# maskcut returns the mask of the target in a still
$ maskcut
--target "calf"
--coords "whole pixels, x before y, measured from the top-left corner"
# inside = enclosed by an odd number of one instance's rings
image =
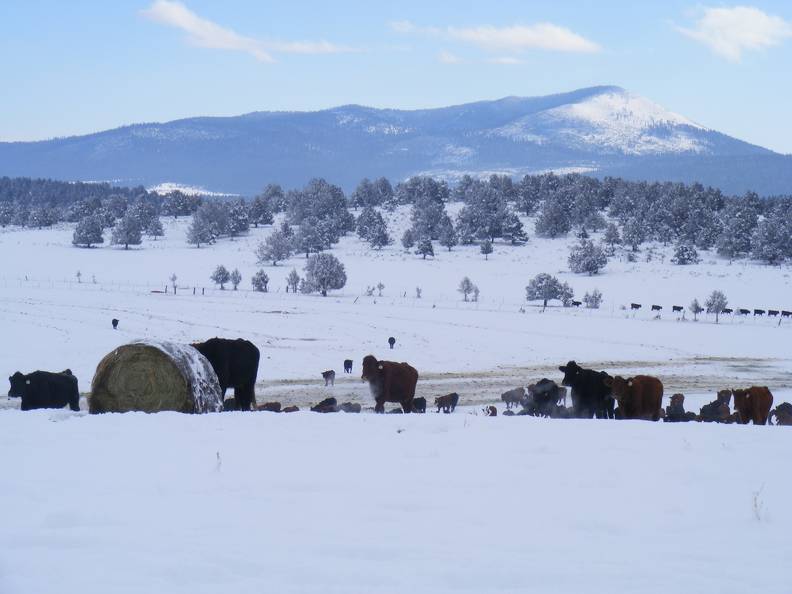
[[[353,361],[350,359],[346,359],[343,364],[344,366],[344,373],[347,373],[351,374],[352,373]]]
[[[118,326],[119,322],[119,320],[114,318],[111,321],[112,326],[114,330],[116,330]]]
[[[335,372],[334,370],[328,370],[323,372],[322,371],[322,376],[325,382],[325,388],[329,385],[334,386]]]
[[[519,387],[503,393],[501,396],[502,401],[506,404],[506,408],[509,409],[513,406],[516,406],[522,402],[525,397],[526,393],[524,387]]]
[[[340,410],[346,413],[360,413],[362,409],[361,404],[355,403],[346,402],[341,405]]]
[[[13,398],[17,397],[21,398],[21,407],[23,411],[46,408],[62,408],[68,405],[72,411],[79,411],[79,394],[77,378],[68,369],[63,372],[56,373],[41,371],[36,371],[29,374],[15,373],[9,378],[10,386],[8,397]]]
[[[293,405],[283,408],[281,412],[286,413],[298,412],[299,411],[299,407],[295,405]]]
[[[427,404],[426,398],[423,397],[413,398],[412,405],[412,412],[419,413],[425,413]]]
[[[672,312],[675,313],[679,313],[683,312],[683,306],[672,305]]]
[[[766,313],[765,310],[761,309],[754,309],[753,312],[754,317],[758,315],[761,316],[765,314]]]
[[[641,304],[633,303],[630,304],[630,309],[633,310],[638,310],[641,308]]]
[[[281,407],[281,403],[277,402],[269,402],[261,405],[257,405],[256,408],[257,411],[269,412],[273,412],[277,413],[281,412],[282,408]]]
[[[493,417],[497,416],[497,408],[494,406],[490,405],[482,409],[483,412],[485,416]]]
[[[459,397],[457,393],[452,393],[436,398],[434,404],[437,408],[437,412],[439,413],[441,409],[447,414],[451,412],[455,409]]]
[[[755,425],[766,425],[773,400],[773,396],[769,389],[765,386],[753,386],[746,389],[735,389],[731,391],[734,398],[734,408],[740,415],[742,424],[746,424],[752,420]]]
[[[313,407],[311,407],[311,411],[316,412],[323,413],[327,413],[336,412],[339,410],[336,398],[331,397],[323,400],[319,403]]]
[[[388,338],[388,343],[390,347],[390,349],[393,349],[396,342],[396,339],[392,336]]]
[[[686,412],[684,409],[684,394],[678,393],[671,396],[670,405],[666,407],[665,414],[663,418],[663,422],[686,422],[696,420],[696,414],[692,412]]]
[[[663,309],[662,306],[653,304],[652,306],[651,304],[651,311],[660,311]]]
[[[769,413],[769,423],[777,425],[792,426],[792,404],[786,402],[779,404],[779,405]],[[775,423],[773,420],[775,417]]]

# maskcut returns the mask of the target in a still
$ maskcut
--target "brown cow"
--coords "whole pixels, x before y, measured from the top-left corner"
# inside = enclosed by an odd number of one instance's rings
[[[298,412],[300,410],[298,406],[294,405],[293,405],[283,408],[281,412],[286,413]]]
[[[399,363],[387,361],[379,361],[372,355],[368,355],[363,359],[361,380],[369,382],[370,391],[376,402],[375,412],[383,414],[385,402],[391,402],[400,403],[405,413],[411,412],[418,378],[418,371],[407,363]]]
[[[631,378],[625,379],[620,376],[603,378],[604,384],[612,389],[613,396],[617,399],[622,419],[641,419],[657,421],[660,417],[660,411],[662,406],[663,384],[657,377],[639,375]]]
[[[455,407],[454,398],[455,393],[454,393],[435,398],[434,404],[437,408],[438,414],[442,408],[444,413],[450,413],[453,409]]]
[[[497,416],[497,409],[495,406],[491,405],[482,409],[483,413],[484,411],[485,416],[493,417]]]
[[[275,412],[277,413],[281,412],[281,403],[277,402],[269,402],[261,405],[257,405],[256,408],[257,411]]]
[[[740,415],[742,424],[746,424],[752,419],[755,425],[766,425],[773,400],[773,396],[769,389],[765,386],[753,386],[746,389],[733,389],[732,394],[734,397],[734,406],[736,410]]]
[[[526,393],[525,389],[523,387],[519,387],[503,393],[501,397],[502,401],[506,404],[506,408],[509,409],[514,405],[515,406],[519,405],[525,397]]]

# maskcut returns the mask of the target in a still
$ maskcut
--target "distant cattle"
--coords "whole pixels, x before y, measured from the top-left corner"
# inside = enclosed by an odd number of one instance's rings
[[[752,312],[748,309],[747,309],[742,308],[738,309],[738,315],[740,315],[745,316],[750,314]]]
[[[334,386],[335,374],[335,370],[328,370],[323,372],[322,371],[322,376],[325,382],[325,388],[329,385]]]
[[[79,392],[77,379],[68,369],[59,373],[40,371],[35,371],[29,374],[15,373],[9,377],[10,388],[8,398],[21,398],[21,410],[25,411],[46,408],[62,408],[68,405],[72,411],[79,411]]]
[[[396,342],[396,339],[392,336],[388,338],[388,343],[390,347],[390,349],[393,349]]]
[[[781,316],[784,317],[792,317],[792,311],[784,310],[781,311]]]
[[[485,415],[486,416],[493,417],[497,416],[497,409],[495,406],[491,405],[490,406],[484,407],[482,410]]]
[[[670,397],[670,405],[665,410],[665,414],[663,418],[664,422],[685,422],[694,421],[696,418],[696,414],[692,412],[686,412],[684,408],[684,395],[680,393],[676,393]]]
[[[768,317],[777,317],[779,314],[779,310],[769,309],[767,312]]]
[[[368,355],[363,359],[361,380],[369,382],[370,391],[376,402],[375,412],[384,413],[384,402],[391,402],[400,403],[405,412],[411,412],[412,404],[418,379],[418,371],[407,363],[399,363],[387,361],[379,361],[372,355]]]
[[[753,311],[753,315],[755,316],[759,315],[760,316],[764,315],[766,313],[765,310],[761,309],[754,309]]]
[[[604,384],[612,389],[613,395],[617,401],[623,419],[640,419],[656,421],[660,418],[660,413],[662,405],[663,385],[659,379],[652,376],[639,375],[626,379],[619,376],[604,379]]]
[[[756,425],[766,425],[773,400],[773,396],[769,389],[765,386],[753,386],[746,389],[735,389],[731,391],[734,398],[734,408],[740,415],[742,424],[747,424],[750,420]]]
[[[506,408],[509,409],[513,406],[517,406],[522,402],[525,397],[526,393],[524,387],[519,387],[503,393],[501,396],[501,400],[506,404]]]
[[[653,304],[652,306],[651,304],[651,311],[660,311],[664,308],[662,306]]]
[[[630,309],[633,310],[638,310],[642,308],[641,304],[633,303],[630,304]]]
[[[438,408],[437,409],[438,414],[442,408],[444,413],[448,413],[453,412],[458,402],[459,397],[457,393],[452,393],[440,397],[436,397],[434,405]]]
[[[261,405],[257,405],[256,408],[257,411],[270,412],[274,412],[278,413],[282,411],[282,406],[280,402],[269,402]]]
[[[573,361],[569,361],[566,366],[560,366],[559,370],[564,374],[562,385],[570,387],[572,402],[576,417],[583,418],[607,418],[613,416],[613,401],[610,387],[604,384],[604,379],[611,377],[606,373],[582,368]]]
[[[119,320],[114,318],[111,321],[112,326],[114,330],[117,329],[119,322]]]
[[[361,404],[355,403],[346,402],[341,405],[340,410],[346,413],[360,413],[362,409]]]
[[[346,359],[343,364],[344,366],[344,373],[347,373],[351,374],[352,373],[353,361],[350,359]]]
[[[780,404],[769,413],[769,423],[777,425],[792,426],[792,404],[785,402]]]
[[[223,398],[228,388],[233,388],[235,404],[238,410],[249,411],[255,404],[255,386],[258,370],[260,355],[259,349],[252,342],[239,338],[234,340],[219,338],[213,338],[201,343],[195,343],[191,345],[208,359],[217,376]]]
[[[572,299],[571,304],[573,307],[580,307],[582,304],[582,302],[580,301],[573,300]]]
[[[733,309],[731,308],[724,308],[721,312],[722,314],[727,315],[733,314]]]
[[[315,412],[324,413],[329,413],[338,412],[339,409],[336,398],[331,397],[323,400],[315,406],[311,407],[311,411]]]
[[[672,312],[675,313],[679,313],[683,312],[683,306],[672,305]]]
[[[412,408],[412,412],[417,413],[425,413],[427,404],[426,398],[423,397],[413,398]]]

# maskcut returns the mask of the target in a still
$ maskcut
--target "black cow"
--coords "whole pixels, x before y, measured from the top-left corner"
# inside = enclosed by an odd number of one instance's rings
[[[332,397],[323,400],[319,403],[309,409],[314,412],[325,413],[332,413],[337,412],[340,410],[337,404],[337,400]]]
[[[417,413],[425,413],[427,404],[426,399],[423,397],[413,398],[412,405],[412,412]]]
[[[580,307],[582,304],[582,302],[580,301],[573,300],[571,303],[573,307]]]
[[[347,373],[351,374],[352,373],[353,361],[350,359],[346,359],[343,364],[344,366],[344,373]]]
[[[255,388],[260,356],[259,349],[252,343],[243,339],[234,339],[213,338],[201,343],[191,345],[208,359],[217,375],[223,398],[228,387],[234,389],[235,405],[237,410],[249,411],[255,404]]]
[[[396,342],[396,339],[392,336],[388,338],[388,343],[390,347],[390,349],[393,349]]]
[[[660,311],[663,309],[662,306],[653,304],[652,306],[651,304],[651,311]]]
[[[779,312],[779,310],[769,309],[767,312],[768,317],[774,317],[778,316]]]
[[[675,313],[679,313],[683,312],[683,306],[672,305],[672,312]]]
[[[604,384],[604,379],[611,377],[606,373],[582,368],[573,361],[569,361],[567,365],[558,368],[564,375],[562,385],[570,387],[574,413],[577,418],[591,418],[595,416],[599,418],[612,418],[614,403],[610,388]]]
[[[733,309],[731,308],[724,308],[721,313],[725,315],[729,314],[733,314]]]
[[[325,382],[325,388],[329,385],[334,386],[335,374],[335,370],[328,370],[323,372],[322,371],[322,376]]]
[[[784,317],[792,317],[792,311],[782,310],[781,312],[781,316]]]
[[[56,373],[41,371],[36,371],[29,374],[15,373],[9,378],[10,386],[8,394],[10,398],[21,397],[21,410],[29,410],[47,408],[62,408],[68,405],[72,411],[79,411],[79,394],[77,378],[68,369],[63,372]]]
[[[739,309],[738,310],[738,315],[740,315],[745,316],[750,314],[751,312],[750,310],[742,308],[741,308]]]
[[[753,312],[754,317],[758,315],[761,316],[765,314],[766,313],[765,310],[761,309],[754,309]]]
[[[641,304],[633,303],[630,304],[630,309],[633,310],[638,310],[641,308]]]
[[[119,320],[114,318],[111,321],[112,326],[114,330],[116,330],[118,326],[119,322]]]

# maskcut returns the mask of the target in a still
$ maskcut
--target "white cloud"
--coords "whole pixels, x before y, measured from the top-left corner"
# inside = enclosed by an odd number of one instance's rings
[[[566,52],[591,53],[600,51],[600,46],[564,27],[548,23],[539,23],[531,25],[517,25],[506,27],[483,26],[463,28],[449,26],[445,28],[418,26],[408,20],[391,22],[390,26],[393,31],[403,34],[417,34],[454,40],[475,45],[489,51],[504,51],[517,52],[533,49]]]
[[[523,61],[517,58],[509,56],[504,56],[500,57],[496,57],[488,60],[490,63],[508,65],[515,65],[524,63]]]
[[[199,47],[237,51],[249,54],[261,62],[275,62],[274,53],[313,54],[327,54],[351,51],[353,50],[324,41],[265,41],[245,36],[199,16],[182,3],[174,0],[155,0],[147,9],[140,11],[143,16],[155,22],[182,30],[188,34],[187,41]]]
[[[737,6],[729,8],[706,8],[693,28],[677,27],[681,33],[707,46],[715,53],[731,61],[739,62],[744,51],[757,50],[779,45],[783,40],[792,36],[792,24],[780,17],[769,15],[757,8],[748,6]]]
[[[454,54],[450,52],[445,50],[441,50],[438,54],[437,58],[439,62],[446,64],[458,64],[462,62],[460,58]]]

